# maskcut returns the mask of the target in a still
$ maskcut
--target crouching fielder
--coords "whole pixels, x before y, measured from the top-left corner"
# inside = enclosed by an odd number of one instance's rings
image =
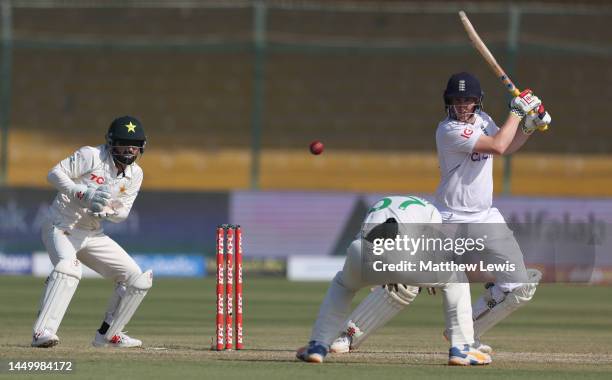
[[[84,146],[49,171],[48,180],[59,191],[50,208],[49,216],[42,228],[42,239],[54,268],[47,279],[37,319],[33,327],[32,347],[51,347],[60,343],[57,333],[62,320],[81,278],[82,269],[81,262],[116,283],[101,326],[96,332],[92,344],[97,347],[137,347],[142,345],[142,341],[127,336],[122,330],[129,321],[152,285],[152,271],[143,273],[134,260],[114,241],[103,233],[101,221],[119,223],[126,219],[140,188],[143,177],[142,169],[135,163],[136,158],[145,151],[146,137],[141,124],[136,118],[125,116],[113,120],[106,136],[106,144],[94,147]]]
[[[366,245],[380,238],[395,238],[398,234],[398,229],[408,224],[441,223],[441,217],[437,209],[424,199],[412,196],[389,196],[378,201],[369,211],[362,225],[361,232],[347,249],[347,256],[343,269],[336,274],[321,305],[308,345],[298,350],[296,354],[297,358],[306,362],[321,363],[329,351],[331,343],[337,338],[344,326],[344,321],[349,314],[351,302],[357,291],[366,286],[373,285],[375,280],[364,276],[364,254],[362,245]],[[464,272],[453,272],[445,277],[447,280],[431,283],[421,283],[423,277],[408,271],[400,274],[402,282],[395,275],[377,284],[386,282],[403,283],[419,286],[437,287],[442,289],[447,330],[451,346],[449,353],[449,365],[479,365],[491,363],[491,357],[472,348],[474,341],[473,335],[472,314],[468,282]],[[390,286],[393,290],[373,299],[376,304],[368,304],[368,310],[373,311],[389,305],[408,303],[417,295],[413,286]],[[373,313],[364,316],[364,320],[379,317]]]

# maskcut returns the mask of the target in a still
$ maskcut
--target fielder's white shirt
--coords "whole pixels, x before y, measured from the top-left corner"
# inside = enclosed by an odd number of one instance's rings
[[[427,223],[442,223],[441,216],[436,207],[426,200],[416,196],[408,195],[406,196],[390,196],[380,199],[371,207],[362,224],[362,230],[359,232],[364,236],[377,225],[383,223],[390,218],[394,218],[398,224]],[[359,233],[355,239],[360,238]]]
[[[436,133],[436,143],[441,175],[441,180],[436,192],[435,204],[441,212],[445,210],[451,210],[465,212],[480,212],[488,209],[492,206],[493,183],[493,155],[473,152],[474,146],[481,135],[493,136],[500,130],[489,115],[482,111],[475,115],[475,124],[465,123],[448,118],[439,123]]]
[[[110,186],[112,195],[112,201],[118,214],[107,219],[113,222],[120,222],[126,219],[142,184],[143,176],[143,170],[135,163],[128,165],[124,174],[119,174],[109,150],[105,144],[95,147],[85,146],[80,148],[70,156],[58,163],[48,174],[48,181],[59,191],[50,208],[51,222],[60,229],[79,229],[95,231],[102,231],[100,220],[90,214],[87,208],[82,207],[70,196],[70,189],[76,184],[82,184],[97,187],[104,184]]]

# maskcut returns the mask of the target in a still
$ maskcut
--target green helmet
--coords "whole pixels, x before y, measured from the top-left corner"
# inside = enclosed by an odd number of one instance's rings
[[[140,121],[134,117],[130,116],[123,116],[115,119],[111,124],[106,135],[106,141],[112,156],[115,161],[127,165],[131,164],[137,159],[137,154],[127,152],[123,149],[119,149],[119,147],[134,146],[138,147],[141,155],[143,154],[146,144],[146,136],[144,130]]]

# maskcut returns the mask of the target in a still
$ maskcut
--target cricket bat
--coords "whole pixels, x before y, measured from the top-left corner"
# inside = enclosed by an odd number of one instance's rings
[[[510,93],[514,96],[518,96],[521,92],[514,84],[512,80],[508,76],[487,47],[482,40],[471,23],[464,11],[459,11],[460,18],[466,32],[474,47],[480,54],[488,64],[495,74],[502,82]],[[544,131],[548,130],[548,125],[539,126],[539,131]],[[542,105],[538,109],[538,114],[543,114],[545,111]],[[531,111],[530,114],[536,113],[535,111]]]

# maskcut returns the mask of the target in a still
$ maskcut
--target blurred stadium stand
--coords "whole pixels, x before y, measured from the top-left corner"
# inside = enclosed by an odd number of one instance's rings
[[[250,187],[251,150],[255,148],[252,134],[256,56],[253,41],[253,3],[248,1],[225,2],[147,1],[120,2],[114,1],[13,1],[8,185],[42,186],[49,168],[79,146],[101,144],[108,123],[117,115],[132,114],[141,118],[149,136],[149,148],[141,163],[145,170],[145,188],[232,189]],[[432,192],[438,179],[433,129],[444,114],[441,94],[450,73],[468,69],[478,75],[485,91],[485,110],[501,123],[506,114],[506,93],[477,53],[471,48],[455,12],[464,3],[348,2],[267,1],[262,106],[260,188],[265,189],[300,189]],[[516,55],[508,46],[509,6],[482,1],[470,3],[466,9],[476,28],[519,87],[530,86],[543,98],[555,121],[550,132],[532,138],[521,153],[511,159],[511,194],[612,196],[612,129],[608,126],[612,93],[612,8],[604,1],[563,2],[554,4],[519,2],[520,25]],[[307,155],[307,144],[316,138],[325,142],[326,152],[317,158]],[[502,160],[496,160],[496,190],[502,190]]]

